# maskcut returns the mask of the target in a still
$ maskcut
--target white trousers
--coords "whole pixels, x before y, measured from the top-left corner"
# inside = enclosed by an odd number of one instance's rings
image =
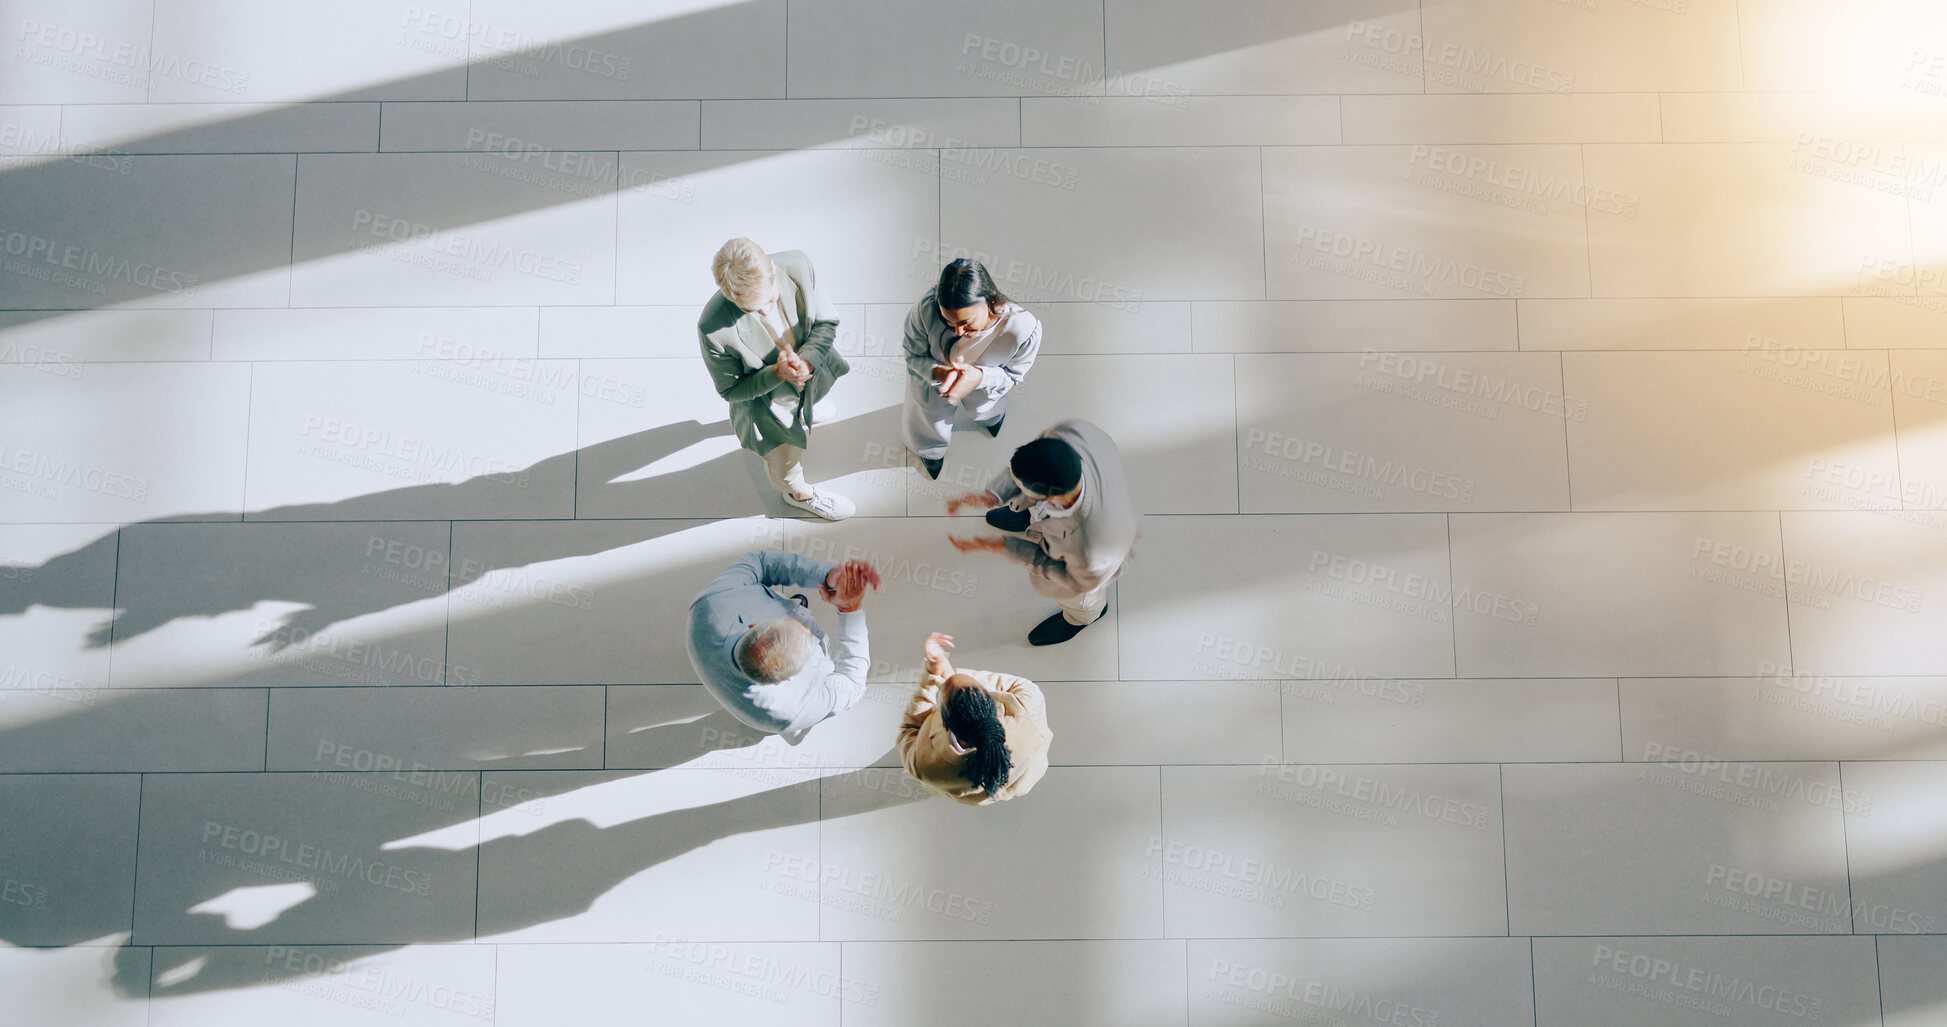
[[[905,446],[923,459],[940,459],[946,455],[956,415],[965,409],[977,423],[989,424],[1005,415],[1006,395],[989,400],[986,393],[977,389],[964,398],[959,407],[950,404],[928,383],[924,383],[908,374],[902,431]],[[999,374],[1000,370],[989,368],[982,373]]]
[[[813,491],[805,477],[801,462],[803,451],[800,447],[780,443],[763,455],[766,471],[772,485],[782,493],[810,495]]]

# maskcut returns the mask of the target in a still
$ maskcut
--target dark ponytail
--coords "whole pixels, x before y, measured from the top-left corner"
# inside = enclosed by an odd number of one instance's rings
[[[958,688],[947,697],[942,714],[944,724],[961,743],[975,749],[963,757],[962,776],[991,797],[1008,783],[1012,767],[1004,730],[996,703],[986,689],[977,687]]]
[[[935,292],[937,305],[945,310],[963,309],[984,301],[992,314],[998,315],[1011,301],[997,289],[988,271],[980,262],[965,258],[952,260],[942,271]]]

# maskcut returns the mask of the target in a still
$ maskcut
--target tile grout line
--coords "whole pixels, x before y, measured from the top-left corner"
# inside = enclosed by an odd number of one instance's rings
[[[1503,869],[1504,873],[1504,932],[1512,938],[1511,921],[1511,904],[1512,900],[1510,862],[1507,839],[1508,804],[1505,780],[1505,763],[1497,763],[1497,784],[1500,813]]]
[[[1857,935],[1857,920],[1855,912],[1850,863],[1849,829],[1844,804],[1844,799],[1846,792],[1843,776],[1844,760],[1836,760],[1835,765],[1841,799],[1840,818],[1842,833],[1842,848],[1848,897],[1846,908],[1848,915],[1847,934]]]
[[[1791,600],[1788,587],[1780,597],[1784,612],[1784,618],[1787,636],[1787,667],[1795,667],[1797,663],[1792,633]],[[1789,567],[1782,521],[1783,511],[1778,511],[1775,516],[1780,539],[1780,567]]]
[[[1880,952],[1880,945],[1881,935],[1876,933],[1872,935],[1874,952],[1875,988],[1875,995],[1880,1023],[1884,1025],[1885,1007],[1883,993],[1883,985],[1884,975]]]
[[[1576,513],[1572,477],[1572,443],[1569,426],[1570,417],[1564,415],[1561,419],[1563,425],[1565,486],[1567,493],[1567,507],[1565,513]],[[1558,378],[1561,382],[1565,408],[1568,395],[1566,373],[1566,360],[1563,351],[1556,351],[1558,366]]]
[[[1456,586],[1453,557],[1454,551],[1454,537],[1451,524],[1452,512],[1448,511],[1442,513],[1449,571],[1448,585],[1451,592]],[[1450,615],[1448,620],[1452,677],[1458,680],[1458,617]]]

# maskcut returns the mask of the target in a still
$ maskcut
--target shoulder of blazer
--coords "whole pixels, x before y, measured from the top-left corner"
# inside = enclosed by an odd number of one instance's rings
[[[778,266],[779,270],[787,274],[803,288],[808,287],[814,275],[813,265],[807,256],[801,251],[789,250],[769,254],[771,260]]]
[[[744,315],[743,311],[732,303],[719,290],[706,304],[698,322],[698,330],[701,335],[707,338],[715,337],[726,330],[734,331],[737,323]],[[726,344],[717,340],[716,345],[722,346]]]

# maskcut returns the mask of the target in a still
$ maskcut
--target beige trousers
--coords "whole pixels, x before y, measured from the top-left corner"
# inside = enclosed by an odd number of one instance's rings
[[[783,444],[771,448],[763,457],[769,479],[772,485],[781,492],[800,495],[811,495],[814,491],[806,479],[801,462],[803,450],[799,447]]]
[[[1103,611],[1108,600],[1109,593],[1114,584],[1112,579],[1091,590],[1059,601],[1065,620],[1072,625],[1085,626],[1093,622]]]

